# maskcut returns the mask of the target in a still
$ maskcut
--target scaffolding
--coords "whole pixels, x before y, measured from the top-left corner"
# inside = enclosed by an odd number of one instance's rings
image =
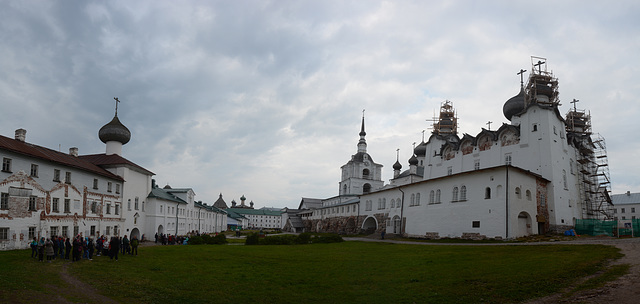
[[[566,128],[567,134],[573,139],[573,143],[577,150],[577,169],[579,177],[579,191],[581,195],[580,200],[582,202],[583,218],[587,219],[608,220],[612,219],[612,203],[609,194],[611,190],[611,184],[605,140],[600,134],[593,134],[591,128],[591,119],[590,114],[583,110],[578,110],[574,105],[579,101],[573,100],[574,108],[567,113],[566,118]]]
[[[435,114],[433,120],[433,133],[439,135],[453,135],[457,134],[457,128],[458,124],[457,120],[457,116],[451,101],[445,100],[441,105],[439,114],[436,118]]]
[[[553,75],[553,73],[547,70],[546,58],[532,56],[531,61],[532,67],[529,79],[525,88],[525,107],[532,103],[536,103],[542,106],[546,106],[550,107],[559,105],[558,80]]]

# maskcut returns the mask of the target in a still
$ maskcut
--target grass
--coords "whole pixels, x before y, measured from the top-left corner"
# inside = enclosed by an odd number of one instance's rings
[[[126,256],[115,262],[102,257],[69,265],[69,272],[82,281],[91,284],[102,294],[121,302],[144,303],[379,303],[511,303],[552,294],[568,287],[579,279],[603,270],[607,261],[621,256],[617,248],[597,245],[487,246],[426,246],[383,243],[345,242],[343,243],[288,246],[223,246],[215,245],[142,247],[137,257]],[[27,251],[0,252],[0,282],[6,291],[17,295],[33,292],[48,292],[47,286],[65,287],[56,274],[63,262],[41,263],[30,260]],[[0,294],[0,302],[11,302],[6,294]]]

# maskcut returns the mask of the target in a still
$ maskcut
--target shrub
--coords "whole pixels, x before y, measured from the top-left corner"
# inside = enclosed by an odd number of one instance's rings
[[[296,244],[297,236],[295,235],[278,235],[276,236],[271,236],[260,239],[259,244],[262,245],[292,245]]]
[[[313,243],[333,243],[342,242],[344,241],[340,235],[336,234],[325,234],[321,235],[315,235],[311,241]]]
[[[207,243],[209,244],[225,244],[229,242],[226,240],[226,236],[223,234],[219,234],[214,237],[210,238],[211,240],[212,241]]]
[[[205,244],[204,239],[200,236],[194,236],[190,238],[189,237],[188,244],[191,245],[200,245]]]
[[[248,235],[245,242],[245,245],[258,245],[259,243],[260,238],[258,233],[253,233],[249,235]]]
[[[306,232],[298,235],[295,241],[296,244],[309,244],[311,241],[311,233],[307,232]]]

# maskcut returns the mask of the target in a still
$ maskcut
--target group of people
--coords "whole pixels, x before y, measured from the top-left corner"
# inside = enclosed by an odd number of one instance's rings
[[[103,255],[108,256],[112,259],[118,260],[118,253],[124,254],[137,255],[138,253],[139,240],[134,236],[130,241],[127,236],[121,237],[114,236],[108,239],[104,235],[98,238],[94,245],[93,238],[87,237],[82,238],[82,234],[78,234],[74,239],[55,236],[50,238],[41,237],[39,241],[34,237],[30,244],[31,250],[31,257],[36,258],[40,261],[44,261],[44,255],[49,263],[57,258],[69,260],[71,256],[73,263],[82,259],[93,260],[94,251],[97,256]]]
[[[161,234],[156,233],[155,236],[155,244],[159,243],[162,245],[175,245],[186,244],[185,241],[188,241],[188,236],[180,236]]]

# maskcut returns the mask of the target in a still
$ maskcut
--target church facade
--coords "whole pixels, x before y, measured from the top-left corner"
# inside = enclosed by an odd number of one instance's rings
[[[322,206],[300,213],[309,231],[324,231],[352,233],[364,231],[390,233],[413,237],[512,238],[550,232],[561,232],[574,226],[577,219],[612,219],[609,179],[604,139],[592,133],[589,113],[574,106],[564,117],[559,113],[558,80],[547,70],[546,59],[533,57],[528,82],[521,81],[520,92],[505,103],[502,110],[509,123],[505,123],[496,130],[482,129],[476,135],[466,134],[460,136],[457,131],[457,114],[452,102],[446,101],[442,103],[438,117],[434,119],[432,135],[418,145],[408,163],[410,169],[403,171],[399,160],[393,165],[394,177],[385,186],[376,171],[367,168],[364,163],[372,157],[366,153],[364,120],[357,154],[343,168],[340,195],[322,201]],[[348,187],[351,180],[359,181],[358,185],[370,184],[371,188]],[[368,164],[376,169],[382,168],[371,161]],[[367,182],[360,181],[366,175]]]

